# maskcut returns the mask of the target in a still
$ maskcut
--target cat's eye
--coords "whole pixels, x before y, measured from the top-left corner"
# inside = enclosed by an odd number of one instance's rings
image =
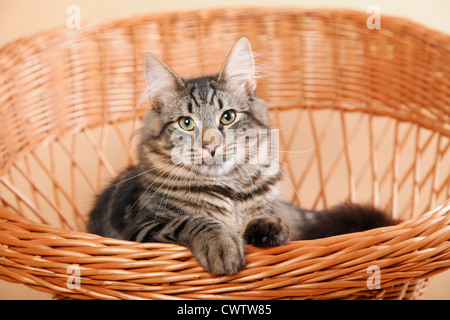
[[[221,123],[225,125],[230,124],[235,120],[236,116],[236,115],[235,111],[231,110],[227,110],[229,111],[225,111],[222,115],[220,120],[221,122]]]
[[[181,117],[179,120],[179,124],[181,128],[185,130],[190,131],[194,129],[195,124],[193,119],[189,117]]]

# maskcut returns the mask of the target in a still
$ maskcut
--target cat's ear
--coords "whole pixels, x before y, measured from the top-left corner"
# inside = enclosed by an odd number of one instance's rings
[[[181,89],[184,85],[183,81],[165,63],[157,57],[151,54],[146,54],[145,59],[145,77],[147,84],[150,101],[154,107],[160,107],[175,97],[177,90]]]
[[[234,90],[238,90],[242,91],[248,95],[253,95],[256,88],[256,82],[254,58],[251,48],[251,46],[247,38],[243,37],[238,40],[233,47],[230,52],[219,74],[219,81],[223,81],[229,87]]]

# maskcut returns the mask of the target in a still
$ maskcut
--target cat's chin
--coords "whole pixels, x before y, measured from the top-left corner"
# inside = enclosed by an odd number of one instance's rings
[[[216,177],[218,178],[226,175],[230,173],[234,167],[235,163],[234,159],[230,159],[230,160],[225,161],[222,163],[204,163],[196,166],[196,171],[200,174],[204,176],[211,177]]]

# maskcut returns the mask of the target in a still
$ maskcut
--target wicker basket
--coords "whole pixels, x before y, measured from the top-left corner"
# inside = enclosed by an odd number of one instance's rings
[[[450,37],[403,19],[382,16],[381,29],[367,29],[367,12],[346,11],[252,8],[173,13],[146,16],[99,24],[83,24],[80,30],[58,29],[21,39],[0,48],[0,108],[3,128],[0,133],[0,205],[0,278],[68,298],[85,299],[169,299],[184,298],[207,299],[299,299],[362,298],[407,299],[420,297],[429,277],[450,267]],[[179,74],[188,77],[217,72],[231,46],[241,36],[247,36],[258,55],[258,63],[264,70],[256,92],[269,103],[272,118],[280,130],[282,164],[285,172],[284,197],[306,208],[323,208],[344,200],[373,203],[405,221],[395,226],[311,241],[292,242],[284,246],[265,249],[248,247],[247,268],[235,276],[212,277],[200,267],[187,249],[176,245],[120,241],[85,233],[86,216],[95,194],[120,170],[133,161],[140,119],[151,107],[141,97],[144,90],[143,59],[146,52],[158,54]],[[370,286],[372,279],[379,279],[380,288]],[[379,267],[379,278],[372,271]]]

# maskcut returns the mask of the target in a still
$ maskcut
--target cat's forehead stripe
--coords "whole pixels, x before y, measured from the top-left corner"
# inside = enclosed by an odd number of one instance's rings
[[[205,76],[207,77],[202,77],[191,79],[184,80],[189,84],[190,84],[189,95],[194,106],[194,103],[197,107],[201,107],[204,105],[214,105],[215,100],[216,96],[217,90],[212,82],[217,76]]]
[[[215,104],[214,103],[214,99],[216,95],[216,88],[211,84],[210,83],[210,87],[212,91],[211,96],[209,103],[211,105]]]
[[[195,92],[194,92],[196,89],[195,84],[194,84],[191,89],[189,93],[192,100],[196,105],[198,107],[200,107],[200,104],[199,104],[195,95]]]

